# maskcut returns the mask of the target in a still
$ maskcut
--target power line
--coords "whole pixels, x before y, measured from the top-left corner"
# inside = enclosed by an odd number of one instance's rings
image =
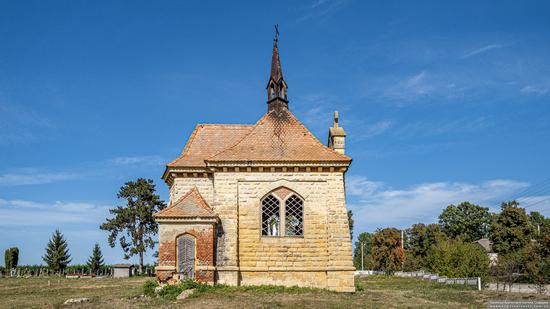
[[[531,207],[532,207],[545,201],[550,200],[550,197],[543,199],[528,205],[529,206],[524,206],[525,209]]]
[[[522,191],[519,191],[521,192],[515,194],[515,196],[520,196],[528,194],[533,194],[528,191],[539,190],[538,187],[542,186],[546,184],[550,184],[550,178],[543,180],[543,181],[533,185],[534,186],[530,186]],[[513,195],[514,194],[510,194],[507,199],[510,200],[510,199]]]

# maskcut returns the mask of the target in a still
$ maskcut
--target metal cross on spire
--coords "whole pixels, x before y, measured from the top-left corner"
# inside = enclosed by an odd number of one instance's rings
[[[275,35],[274,40],[277,41],[278,41],[279,33],[278,24],[275,24]]]

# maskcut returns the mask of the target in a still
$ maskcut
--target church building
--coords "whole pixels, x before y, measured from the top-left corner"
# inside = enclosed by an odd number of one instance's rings
[[[200,124],[196,126],[179,157],[168,164],[162,178],[169,186],[170,199],[169,206],[153,216],[159,224],[159,266],[155,269],[160,282],[175,282],[188,278],[202,282],[235,285],[278,285],[322,288],[342,292],[354,292],[354,268],[352,262],[352,247],[346,206],[345,175],[352,159],[345,155],[345,131],[338,124],[338,115],[335,111],[333,127],[329,128],[328,145],[322,144],[290,111],[287,87],[281,68],[277,36],[274,40],[270,75],[267,84],[267,112],[254,124]]]

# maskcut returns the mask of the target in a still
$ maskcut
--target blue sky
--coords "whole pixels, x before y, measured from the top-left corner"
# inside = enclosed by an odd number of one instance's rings
[[[268,78],[274,23],[280,23],[280,51],[284,73],[289,86],[290,108],[321,141],[325,142],[333,110],[339,110],[341,122],[348,134],[346,151],[354,160],[347,179],[348,207],[355,212],[355,234],[388,226],[403,228],[417,222],[434,222],[446,204],[468,200],[497,210],[500,200],[518,198],[528,207],[550,216],[550,165],[550,40],[550,3],[543,1],[458,1],[454,3],[438,1],[372,1],[315,0],[309,1],[246,2],[166,1],[0,1],[0,255],[11,245],[20,247],[22,264],[39,263],[49,236],[58,227],[67,236],[74,262],[84,262],[96,241],[101,244],[108,263],[121,262],[121,248],[108,249],[105,233],[97,227],[108,215],[108,209],[117,204],[116,193],[123,182],[140,177],[154,178],[161,196],[167,200],[167,187],[160,179],[165,163],[177,156],[196,123],[254,123],[266,110],[265,85]]]

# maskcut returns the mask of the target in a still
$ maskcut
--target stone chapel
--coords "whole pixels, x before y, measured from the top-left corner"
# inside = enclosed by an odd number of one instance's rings
[[[333,127],[329,128],[328,146],[323,145],[290,111],[286,83],[283,77],[276,36],[274,40],[270,75],[267,84],[267,112],[254,124],[200,124],[196,126],[179,157],[168,164],[162,178],[169,185],[170,199],[169,206],[154,215],[159,225],[159,266],[155,269],[160,282],[174,282],[187,278],[203,282],[233,285],[260,285],[264,284],[323,288],[335,291],[354,292],[354,268],[352,262],[352,247],[346,207],[345,174],[352,160],[344,152],[346,132],[338,124],[338,115],[335,111]]]

